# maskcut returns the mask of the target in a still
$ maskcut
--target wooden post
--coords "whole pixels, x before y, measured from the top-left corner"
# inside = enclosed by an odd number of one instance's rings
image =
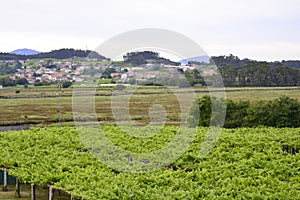
[[[8,191],[7,184],[7,170],[5,169],[3,170],[4,174],[4,180],[3,191]]]
[[[52,186],[49,186],[49,200],[53,200],[54,198],[54,191],[53,193],[54,190]]]
[[[21,197],[20,190],[20,182],[18,178],[16,178],[16,195],[19,199]]]
[[[36,185],[35,184],[31,184],[31,200],[36,200]]]
[[[79,199],[75,197],[74,198],[72,194],[71,196],[71,200],[77,200]]]

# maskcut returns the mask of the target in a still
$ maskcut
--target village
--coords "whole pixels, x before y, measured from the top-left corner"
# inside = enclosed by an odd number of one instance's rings
[[[104,79],[114,79],[126,83],[131,79],[137,80],[135,79],[145,80],[152,79],[158,76],[163,71],[168,71],[168,77],[173,77],[174,73],[178,73],[178,71],[184,72],[195,68],[195,66],[187,65],[172,66],[172,65],[161,63],[157,64],[147,64],[138,66],[114,64],[107,60],[102,60],[102,61],[83,58],[71,58],[73,59],[61,60],[51,60],[47,59],[33,60],[25,60],[13,61],[22,64],[19,68],[17,68],[15,73],[9,76],[10,80],[26,79],[27,84],[36,84],[41,82],[51,84],[59,81],[82,82],[89,79],[101,78]],[[205,71],[205,74],[209,75],[215,73],[212,71]],[[8,62],[13,65],[12,61],[0,61],[3,63]]]

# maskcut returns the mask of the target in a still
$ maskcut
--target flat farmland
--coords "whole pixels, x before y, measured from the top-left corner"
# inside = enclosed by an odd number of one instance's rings
[[[164,109],[166,117],[166,125],[176,125],[180,124],[180,115],[181,111],[187,111],[189,103],[195,98],[205,95],[209,92],[207,88],[196,88],[192,89],[178,88],[146,87],[142,87],[135,90],[116,91],[111,88],[101,88],[94,91],[89,88],[80,88],[78,93],[89,100],[93,99],[95,103],[96,116],[98,121],[109,124],[114,123],[114,119],[113,114],[117,108],[112,102],[116,102],[123,107],[128,107],[129,114],[134,122],[140,125],[146,125],[151,121],[149,113],[154,105],[160,105]],[[68,123],[72,124],[73,118],[73,111],[72,107],[73,97],[73,89],[65,89],[59,93],[56,88],[39,88],[19,89],[18,94],[16,88],[0,89],[0,125],[39,124],[51,124],[57,122],[61,119],[63,123]],[[255,88],[226,88],[226,98],[236,101],[245,100],[254,101],[274,99],[284,95],[298,99],[300,102],[300,87],[257,87]],[[220,94],[224,91],[219,88],[210,88],[210,94]],[[121,101],[125,94],[127,100]],[[86,102],[83,98],[82,105],[85,106]],[[154,109],[154,114],[158,111]]]

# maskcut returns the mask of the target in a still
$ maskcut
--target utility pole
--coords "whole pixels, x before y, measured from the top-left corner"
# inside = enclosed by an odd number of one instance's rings
[[[60,124],[61,127],[62,125],[62,107],[61,92],[61,82],[59,79],[58,86],[58,106],[59,118],[58,120]]]

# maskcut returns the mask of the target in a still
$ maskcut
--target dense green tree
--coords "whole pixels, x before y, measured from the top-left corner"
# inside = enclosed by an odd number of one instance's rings
[[[111,73],[112,73],[116,72],[115,68],[106,68],[104,72],[102,73],[101,78],[109,79],[113,78],[111,77]]]
[[[34,86],[42,86],[42,82],[40,80],[36,80],[34,83]]]
[[[229,99],[229,100],[226,101],[227,106],[226,109],[226,118],[224,126],[226,128],[231,128],[242,127],[244,124],[246,115],[247,117],[247,110],[249,109],[250,103],[249,101],[245,101],[235,102]]]
[[[28,83],[28,82],[26,78],[20,78],[16,79],[16,84],[23,85],[29,84]]]
[[[224,107],[225,105],[224,99],[219,99],[214,96],[205,95],[194,102],[192,107],[190,111],[190,116],[188,120],[189,126],[193,127],[198,126],[208,126],[212,125],[213,126],[217,126],[221,125],[223,119],[221,118],[226,114],[224,113],[225,109]]]
[[[44,86],[51,85],[51,83],[44,80],[43,81],[37,80],[34,82],[34,86]]]
[[[63,89],[64,88],[69,88],[72,84],[72,82],[70,81],[64,81],[61,83]]]
[[[194,69],[192,70],[186,71],[184,75],[187,81],[189,82],[190,86],[194,86],[195,84],[206,85],[206,84],[201,74],[201,70],[200,72],[198,69]]]
[[[16,86],[16,81],[11,79],[8,77],[0,77],[0,85],[4,86],[2,87]]]
[[[146,64],[147,63],[145,58],[141,55],[136,55],[138,56],[133,57],[131,61],[132,64],[138,66],[139,65]]]
[[[268,120],[268,112],[269,110],[265,102],[261,101],[257,101],[257,102],[252,103],[250,107],[247,110],[247,114],[243,120],[244,120],[244,126],[249,127],[263,126],[266,125],[266,121]]]

